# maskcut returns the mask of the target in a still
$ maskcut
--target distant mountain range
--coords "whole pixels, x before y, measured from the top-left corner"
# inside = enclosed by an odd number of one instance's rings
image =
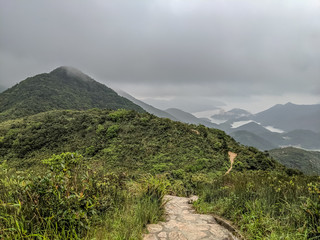
[[[219,128],[225,131],[241,143],[253,146],[263,150],[268,150],[275,147],[292,146],[313,150],[320,150],[320,105],[297,105],[292,103],[288,103],[283,105],[278,104],[262,112],[255,114],[251,114],[245,111],[238,111],[239,114],[223,114],[230,117],[223,123],[219,124]],[[217,118],[217,115],[212,116]]]
[[[267,132],[259,134],[252,133],[252,131],[248,130],[241,130],[241,126],[229,134],[235,138],[239,142],[243,144],[252,146],[256,147],[261,150],[269,150],[273,148],[289,146],[293,146],[306,149],[313,150],[320,150],[320,134],[313,132],[309,130],[296,130],[286,133],[281,133]],[[250,139],[247,138],[250,133]],[[261,138],[264,140],[262,144]]]
[[[289,168],[299,169],[301,171],[306,174],[311,175],[320,175],[320,152],[312,151],[307,151],[300,149],[289,147],[288,148],[274,149],[269,151],[269,154],[278,161],[282,164]]]
[[[272,126],[283,130],[287,132],[297,130],[297,129],[310,130],[316,132],[320,132],[320,104],[316,105],[297,105],[292,103],[288,103],[284,105],[279,104],[267,110],[254,115],[253,120],[254,120],[260,123],[264,126]]]
[[[275,148],[287,146],[293,146],[312,150],[316,150],[320,149],[320,105],[297,105],[290,103],[283,105],[278,104],[271,108],[260,113],[254,114],[242,109],[233,109],[229,111],[222,111],[212,116],[211,119],[204,118],[198,118],[192,114],[176,108],[172,108],[165,110],[160,110],[140,101],[129,95],[123,95],[141,107],[148,112],[160,117],[164,117],[183,122],[193,124],[201,124],[205,126],[222,130],[231,135],[237,141],[245,145],[253,146],[261,150],[269,150]],[[210,119],[226,120],[220,124],[211,123]],[[284,121],[288,122],[287,126]]]
[[[197,124],[195,125],[201,124],[208,127],[213,128],[218,128],[218,125],[210,122],[210,121],[204,119],[198,118],[191,114],[176,108],[170,108],[166,110],[164,110],[168,113],[173,116],[180,121],[183,122],[191,124]]]
[[[320,175],[320,152],[312,152],[290,147],[277,149],[286,146],[295,146],[300,148],[320,150],[320,105],[297,105],[290,103],[283,105],[279,104],[259,113],[254,114],[242,109],[233,109],[229,111],[221,111],[210,118],[199,118],[188,112],[175,108],[170,108],[166,110],[161,110],[143,102],[124,92],[118,91],[119,95],[113,90],[98,82],[76,69],[68,67],[60,67],[50,72],[30,77],[9,89],[2,92],[0,87],[0,122],[11,119],[28,116],[52,110],[84,110],[93,108],[108,109],[117,109],[121,108],[135,110],[139,112],[148,112],[159,117],[196,125],[201,124],[210,128],[216,128],[224,131],[241,144],[255,147],[261,150],[270,150],[269,154],[287,167],[297,169],[309,175]],[[213,119],[225,121],[219,125],[210,121]]]
[[[142,112],[146,111],[160,117],[192,124],[200,124],[212,128],[217,128],[224,131],[229,134],[242,144],[256,147],[261,150],[268,150],[279,147],[290,146],[294,146],[311,150],[320,150],[320,104],[314,105],[298,105],[290,103],[282,105],[278,104],[264,111],[254,114],[242,109],[233,109],[229,111],[221,111],[210,118],[198,118],[190,113],[176,108],[170,108],[166,110],[161,110],[143,102],[126,93],[119,91],[119,96],[115,91],[96,81],[80,71],[70,67],[59,67],[51,72],[41,74],[31,77],[0,93],[0,121],[17,118],[51,110],[68,109],[83,110],[92,108],[111,109],[120,109],[118,108],[130,109]],[[225,120],[220,124],[216,124],[211,121],[212,119]]]
[[[167,112],[154,107],[139,100],[135,98],[129,94],[123,91],[119,90],[117,92],[119,95],[124,97],[128,99],[134,103],[138,105],[146,111],[156,116],[163,118],[168,118],[175,121],[179,121],[175,117]]]
[[[115,91],[96,81],[80,71],[70,67],[60,67],[48,73],[43,73],[26,79],[0,94],[0,154],[3,159],[10,159],[22,167],[28,163],[18,160],[45,154],[51,155],[56,152],[73,151],[77,149],[88,156],[93,156],[99,152],[104,155],[105,159],[116,160],[119,167],[131,166],[129,168],[144,169],[148,166],[148,161],[153,164],[158,162],[158,166],[149,165],[153,170],[170,169],[172,165],[167,163],[176,162],[178,167],[182,166],[187,170],[194,171],[194,166],[199,162],[200,170],[219,169],[224,172],[229,166],[227,151],[233,151],[239,153],[238,160],[241,164],[236,169],[285,169],[273,159],[255,149],[241,146],[231,137],[216,129],[218,125],[210,122],[210,120],[198,118],[187,112],[174,108],[163,111],[142,102],[125,93],[121,93],[124,97],[119,96]],[[150,114],[138,114],[147,112],[146,110],[158,116],[175,120],[171,121],[160,119]],[[183,124],[177,121],[189,123],[197,125],[202,124],[212,129],[191,125]],[[111,111],[118,109],[127,109],[136,111]],[[92,108],[107,109],[102,110]]]
[[[244,145],[251,146],[255,147],[261,150],[272,149],[277,147],[277,145],[275,145],[261,137],[248,131],[241,130],[230,133],[229,135],[233,137],[235,140]]]
[[[237,108],[236,108],[229,111],[224,111],[222,110],[218,113],[211,116],[212,119],[223,120],[228,121],[244,117],[249,117],[253,115],[249,112],[245,110]]]
[[[69,67],[60,67],[49,73],[45,73],[30,77],[10,88],[0,94],[0,121],[27,116],[46,111],[53,110],[65,109],[84,110],[92,108],[111,109],[117,109],[122,108],[135,110],[139,112],[145,112],[142,108],[129,100],[120,96],[113,90],[100,83],[97,82],[85,74],[76,69]]]
[[[218,128],[218,125],[211,122],[210,123],[210,119],[206,119],[198,118],[193,115],[192,114],[176,108],[170,108],[166,110],[161,110],[143,102],[124,92],[120,90],[117,90],[118,94],[124,97],[125,97],[141,107],[146,111],[159,117],[164,118],[168,118],[175,121],[178,121],[191,124],[197,124],[195,125],[201,124],[208,127],[214,128]]]

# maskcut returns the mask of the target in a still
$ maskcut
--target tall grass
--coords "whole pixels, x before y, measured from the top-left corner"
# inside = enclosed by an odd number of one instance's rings
[[[137,182],[131,183],[135,186],[130,188],[131,195],[131,201],[128,201],[129,204],[123,205],[113,212],[113,216],[111,218],[105,219],[104,223],[100,228],[100,233],[97,235],[98,239],[141,239],[147,224],[151,223],[155,223],[163,219],[164,210],[163,197],[166,192],[169,185],[168,181],[162,177],[157,177],[147,176],[137,183]]]
[[[235,172],[225,176],[212,175],[196,172],[191,174],[181,170],[154,177],[150,175],[140,176],[135,175],[131,177],[123,173],[113,173],[105,170],[101,163],[90,162],[77,153],[63,153],[42,161],[46,166],[40,171],[19,172],[9,168],[4,161],[0,166],[0,239],[141,239],[147,224],[157,222],[163,218],[163,195],[168,192],[184,195],[192,193],[199,193],[201,199],[195,203],[196,210],[206,213],[210,212],[223,216],[237,224],[241,230],[248,239],[320,239],[320,178],[298,175],[290,176],[283,172],[257,171]]]
[[[129,180],[125,174],[119,174],[107,173],[96,166],[90,168],[84,161],[84,158],[76,153],[64,153],[60,155],[55,155],[43,162],[51,168],[42,173],[28,172],[17,172],[7,167],[4,162],[0,167],[0,239],[133,239],[140,239],[146,224],[158,221],[163,214],[162,199],[167,186],[164,180],[150,177],[137,184],[135,188],[130,188]]]
[[[257,171],[241,173],[239,172],[224,176],[218,179],[211,184],[204,186],[200,195],[200,200],[195,205],[199,212],[212,212],[220,215],[236,223],[249,239],[320,239],[320,179],[303,176],[287,176],[282,173],[270,172]]]

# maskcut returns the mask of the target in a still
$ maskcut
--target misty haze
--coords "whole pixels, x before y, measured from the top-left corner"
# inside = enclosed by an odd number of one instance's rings
[[[185,239],[189,240],[206,239],[320,239],[320,234],[320,44],[320,0],[274,0],[93,0],[81,1],[1,0],[0,8],[0,239]]]

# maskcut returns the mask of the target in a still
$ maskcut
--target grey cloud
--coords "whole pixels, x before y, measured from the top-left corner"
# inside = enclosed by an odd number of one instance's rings
[[[31,1],[3,0],[0,4],[0,84],[8,86],[32,74],[50,70],[61,65],[69,65],[78,68],[99,80],[117,87],[122,87],[129,92],[137,92],[141,97],[182,96],[195,96],[216,97],[237,95],[246,96],[261,94],[278,95],[286,93],[297,93],[314,94],[314,89],[319,87],[320,67],[320,3],[316,0],[303,1],[295,0],[269,0],[255,1],[251,0],[209,1],[187,0],[128,0],[58,1],[29,0]]]

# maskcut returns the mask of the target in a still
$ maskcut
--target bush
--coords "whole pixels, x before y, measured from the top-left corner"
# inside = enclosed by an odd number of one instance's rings
[[[111,120],[116,122],[117,121],[125,119],[130,117],[134,112],[129,110],[121,109],[113,111],[107,116],[111,119]]]
[[[303,203],[302,208],[304,211],[306,216],[307,224],[310,230],[309,237],[312,238],[320,237],[320,182],[316,183],[309,183],[308,186],[308,190],[311,196],[306,197],[302,198],[304,199],[304,205]]]
[[[233,173],[218,178],[202,187],[199,201],[195,204],[197,209],[201,212],[213,212],[226,218],[236,223],[247,236],[250,239],[317,239],[320,235],[320,193],[319,189],[320,183],[320,179],[298,175],[296,176],[290,176],[277,172],[253,171],[255,172]]]
[[[111,139],[117,136],[120,129],[119,125],[116,124],[111,126],[107,129],[106,136],[106,138],[109,139]]]
[[[67,152],[59,155],[55,155],[42,161],[49,167],[41,175],[37,172],[16,172],[8,167],[5,161],[0,166],[0,239],[124,239],[140,239],[147,224],[156,222],[162,219],[164,209],[162,199],[170,184],[164,177],[145,177],[139,182],[129,182],[127,175],[123,173],[106,173],[93,163],[89,164],[80,154]]]
[[[124,192],[125,188],[124,179],[122,175],[109,174],[105,175],[94,171],[89,168],[84,164],[82,156],[76,153],[71,153],[67,152],[59,155],[54,155],[49,159],[42,161],[49,166],[51,169],[41,176],[34,176],[30,174],[26,176],[19,175],[12,178],[8,177],[2,180],[0,185],[1,199],[0,215],[3,216],[0,220],[0,238],[10,239],[19,236],[19,238],[28,238],[36,235],[41,236],[59,236],[62,238],[77,238],[86,235],[91,226],[94,225],[97,220],[108,212],[113,210],[120,204],[125,203],[125,196]]]

